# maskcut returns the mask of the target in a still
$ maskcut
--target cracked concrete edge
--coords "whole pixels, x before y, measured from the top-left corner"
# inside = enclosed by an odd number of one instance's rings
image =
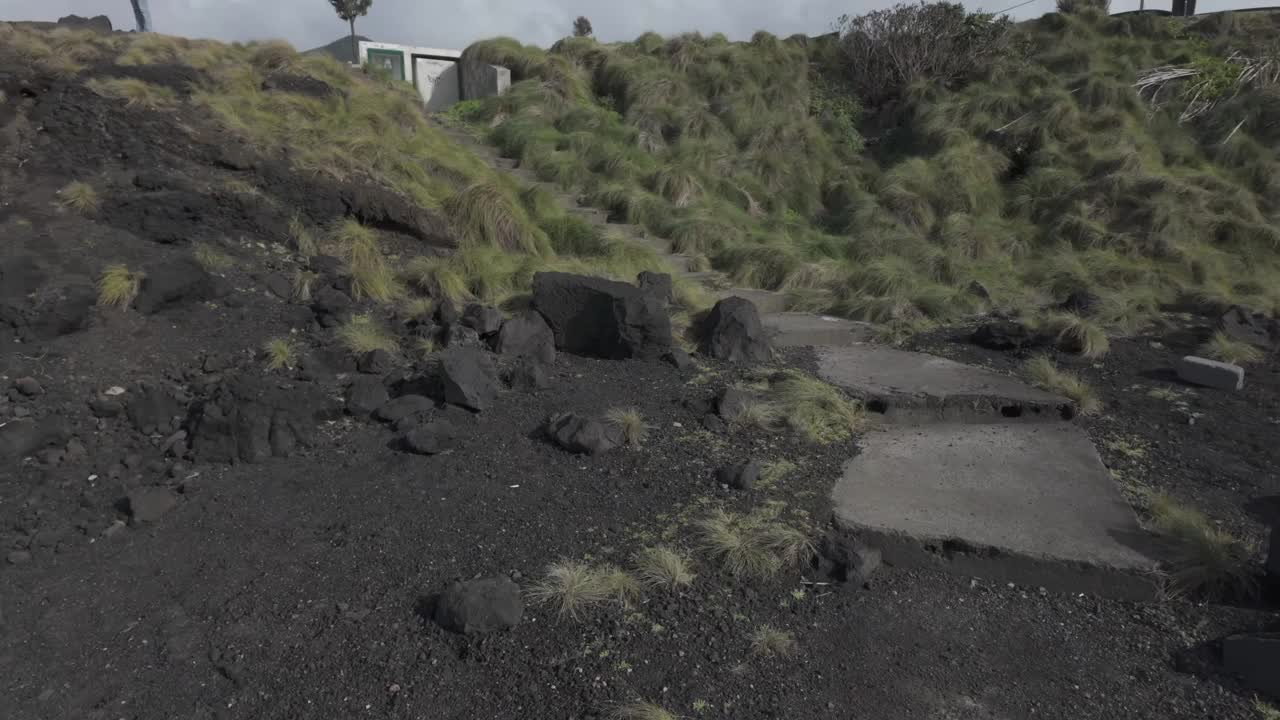
[[[884,393],[862,392],[846,387],[848,393],[865,404],[868,410],[883,422],[893,424],[944,423],[989,423],[993,417],[1008,422],[1060,422],[1073,420],[1078,414],[1075,404],[1064,398],[1057,402],[1041,402],[979,394],[962,394],[943,396],[903,393]]]
[[[1154,566],[1146,571],[1119,568],[1025,554],[997,547],[981,546],[955,538],[937,537],[918,537],[890,529],[865,526],[842,518],[832,511],[831,527],[880,550],[884,564],[896,567],[931,570],[998,583],[1008,583],[1062,593],[1084,593],[1114,600],[1133,601],[1149,601],[1160,597],[1160,583]]]

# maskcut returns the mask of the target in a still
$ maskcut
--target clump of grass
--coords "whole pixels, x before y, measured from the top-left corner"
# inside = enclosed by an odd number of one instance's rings
[[[248,61],[256,68],[264,72],[274,72],[292,70],[301,58],[293,46],[284,40],[272,40],[253,45]]]
[[[1165,493],[1154,492],[1148,495],[1147,502],[1151,525],[1156,531],[1170,541],[1173,553],[1172,580],[1176,586],[1186,591],[1200,592],[1212,599],[1251,597],[1257,590],[1257,581],[1252,571],[1249,548],[1229,533],[1216,527],[1199,511],[1178,503]]]
[[[675,590],[692,584],[695,576],[690,569],[687,556],[677,550],[667,547],[645,547],[638,554],[635,562],[637,575],[641,583],[647,586],[669,590]]]
[[[1223,332],[1218,331],[1205,343],[1200,347],[1199,352],[1206,357],[1224,362],[1240,365],[1257,362],[1263,359],[1263,353],[1257,348],[1245,342],[1237,340]]]
[[[454,226],[461,232],[465,243],[473,245],[498,247],[511,252],[539,253],[545,244],[545,236],[539,237],[540,230],[532,222],[525,211],[495,184],[486,181],[468,186],[445,203],[445,210]]]
[[[383,350],[393,354],[397,353],[399,349],[395,337],[368,315],[362,314],[353,316],[338,329],[338,338],[353,354],[362,355],[374,350]]]
[[[288,232],[294,250],[303,256],[310,257],[317,253],[317,245],[313,234],[298,215],[294,215],[289,222]]]
[[[865,421],[865,412],[861,404],[846,397],[841,390],[816,378],[795,370],[788,369],[771,374],[767,379],[768,387],[766,394],[768,404],[790,429],[812,442],[825,444],[845,440],[862,427]]]
[[[638,596],[639,584],[634,578],[618,568],[611,566],[594,566],[578,561],[562,561],[549,565],[543,577],[528,590],[529,597],[535,602],[554,605],[560,615],[576,619],[589,609],[612,600],[629,602]]]
[[[435,303],[431,298],[425,297],[412,297],[404,300],[400,309],[402,314],[408,318],[425,318],[431,315],[435,307]]]
[[[788,657],[794,654],[796,647],[796,641],[793,633],[776,628],[770,625],[761,625],[753,635],[751,644],[753,653],[758,656],[773,657]]]
[[[300,303],[307,303],[311,301],[311,287],[317,276],[315,273],[300,269],[295,271],[291,279],[291,296],[294,301]]]
[[[209,243],[196,243],[192,250],[194,258],[206,271],[213,272],[224,271],[232,266],[232,258]]]
[[[266,341],[263,347],[268,363],[268,367],[273,370],[286,369],[291,369],[297,364],[297,344],[292,338],[284,337],[277,337]]]
[[[1253,708],[1258,714],[1261,720],[1280,720],[1280,710],[1260,698],[1255,698],[1253,702]]]
[[[749,577],[768,577],[786,567],[798,564],[813,556],[814,546],[805,531],[779,522],[775,513],[763,509],[747,516],[722,510],[716,510],[698,524],[703,548],[731,574]]]
[[[761,470],[760,479],[760,485],[763,487],[768,487],[780,482],[790,475],[796,468],[796,464],[786,459],[778,459],[764,464]]]
[[[747,403],[733,422],[738,427],[748,427],[771,431],[777,429],[782,420],[779,410],[769,402],[758,400],[752,400]]]
[[[133,109],[137,108],[156,111],[173,109],[177,104],[177,96],[172,90],[134,78],[92,78],[85,85],[96,94],[106,98],[125,101],[126,108]]]
[[[645,701],[636,701],[617,706],[609,711],[606,717],[610,720],[679,720],[676,715],[656,704]]]
[[[1064,312],[1049,315],[1044,322],[1045,329],[1055,335],[1059,347],[1068,352],[1073,352],[1090,359],[1101,357],[1109,351],[1109,341],[1104,330],[1095,323],[1077,314]]]
[[[1082,415],[1093,415],[1101,411],[1102,405],[1091,386],[1082,380],[1074,373],[1059,369],[1052,359],[1045,355],[1041,354],[1029,359],[1023,368],[1035,384],[1045,390],[1059,394],[1073,401]]]
[[[59,191],[59,202],[65,207],[87,215],[94,213],[99,209],[101,202],[100,198],[94,187],[82,181],[73,181]]]
[[[432,337],[417,337],[413,343],[413,349],[419,355],[424,357],[432,355],[440,350],[440,348],[437,342]]]
[[[608,422],[618,429],[624,442],[631,447],[640,447],[648,437],[651,427],[644,419],[640,412],[634,408],[613,408],[608,411],[606,415]]]
[[[357,300],[366,297],[377,302],[388,302],[398,295],[398,288],[395,278],[382,253],[375,232],[354,219],[347,219],[336,225],[329,240],[342,254],[352,281],[352,291]]]
[[[112,264],[105,269],[97,284],[98,292],[98,304],[107,307],[126,307],[131,304],[138,294],[144,273],[131,271],[128,267],[122,264]]]
[[[439,300],[459,304],[471,297],[466,278],[448,258],[421,256],[412,259],[404,271],[404,278],[420,291],[426,293]]]

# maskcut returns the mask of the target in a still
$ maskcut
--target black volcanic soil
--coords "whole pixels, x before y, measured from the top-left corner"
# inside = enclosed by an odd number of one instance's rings
[[[791,569],[763,582],[730,577],[695,552],[697,582],[681,593],[650,592],[632,608],[606,604],[573,621],[535,604],[512,630],[479,636],[453,635],[423,617],[429,598],[455,579],[506,573],[525,585],[560,557],[624,563],[647,542],[692,543],[692,524],[713,506],[749,509],[780,501],[783,516],[820,534],[827,521],[826,493],[857,441],[818,448],[783,434],[708,432],[690,406],[736,378],[737,370],[710,363],[684,374],[663,363],[559,357],[549,390],[503,393],[495,407],[477,415],[441,410],[465,431],[452,453],[427,457],[400,452],[388,427],[342,413],[344,387],[360,374],[311,306],[290,301],[279,283],[305,264],[281,245],[281,229],[298,209],[312,224],[361,212],[363,191],[292,177],[278,159],[235,156],[244,149],[194,114],[156,115],[102,100],[77,83],[0,73],[9,101],[0,111],[0,434],[16,444],[14,428],[40,428],[34,447],[0,458],[0,704],[5,718],[590,718],[635,697],[657,702],[681,716],[715,718],[866,718],[870,720],[1049,718],[1252,718],[1251,697],[1213,669],[1214,638],[1276,623],[1274,612],[1184,602],[1133,604],[984,583],[936,573],[884,568],[863,589],[832,584],[812,570]],[[1203,496],[1211,513],[1275,491],[1229,489],[1273,465],[1246,426],[1273,411],[1276,395],[1241,394],[1229,401],[1198,392],[1198,424],[1162,438],[1150,430],[1155,405],[1124,389],[1158,363],[1138,345],[1121,344],[1102,365],[1133,363],[1102,387],[1115,426],[1154,445],[1145,457]],[[189,446],[192,409],[246,386],[267,404],[244,406],[273,416],[304,404],[313,419],[305,444],[252,463],[213,462]],[[570,410],[595,414],[632,405],[654,427],[646,445],[586,458],[555,449],[535,432],[549,413]],[[156,312],[96,308],[91,283],[114,261],[145,268],[157,278],[190,271],[193,283]],[[729,491],[712,479],[720,463],[788,457],[797,473],[769,490]],[[89,218],[60,207],[56,192],[74,178],[101,182],[103,209]],[[258,349],[266,339],[287,334],[299,340],[304,361],[296,371],[267,371]],[[133,522],[122,499],[144,486],[171,493],[177,504],[151,522]],[[797,652],[786,659],[754,656],[750,636],[763,624],[795,633]],[[389,222],[384,238],[400,252],[429,252],[427,225]],[[196,238],[232,256],[231,266],[201,275],[187,265]],[[379,375],[392,389],[430,370],[429,364],[403,362]],[[352,302],[348,310],[369,309],[409,341],[404,318]],[[110,397],[142,411],[95,418]],[[1229,475],[1214,468],[1227,457],[1254,468]],[[341,294],[341,280],[321,275],[320,286]],[[227,190],[226,179],[250,184],[256,193]],[[801,353],[782,360],[802,367],[811,361]],[[46,123],[67,111],[77,122]]]

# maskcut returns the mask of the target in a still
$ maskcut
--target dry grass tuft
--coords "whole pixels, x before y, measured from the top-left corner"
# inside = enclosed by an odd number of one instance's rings
[[[752,652],[758,656],[771,657],[788,657],[794,654],[796,650],[796,641],[793,633],[776,628],[770,625],[761,625],[752,636]]]
[[[126,307],[131,304],[138,294],[144,273],[130,271],[124,264],[115,264],[107,267],[97,283],[98,291],[98,304],[107,307]]]
[[[1054,362],[1046,355],[1041,354],[1032,358],[1025,364],[1024,369],[1035,384],[1045,390],[1059,394],[1073,401],[1082,415],[1094,415],[1101,410],[1102,404],[1095,394],[1092,388],[1075,374],[1058,368]]]
[[[353,354],[362,355],[371,351],[381,349],[393,354],[398,353],[399,349],[396,339],[369,315],[354,315],[338,329],[338,338]]]
[[[233,263],[231,257],[214,246],[207,243],[196,243],[193,248],[193,258],[208,272],[221,272],[231,267]]]
[[[639,584],[637,580],[622,570],[613,566],[594,566],[578,561],[562,561],[549,565],[543,577],[528,590],[528,595],[534,602],[554,605],[560,615],[576,619],[589,609],[612,600],[628,603],[639,597]]]
[[[1264,356],[1260,350],[1252,345],[1235,339],[1220,331],[1215,333],[1206,343],[1201,346],[1199,352],[1206,357],[1219,361],[1241,365],[1258,362],[1262,360]]]
[[[288,231],[293,249],[303,256],[310,257],[318,253],[317,245],[313,234],[297,214],[290,220]]]
[[[346,268],[351,277],[353,293],[357,300],[366,297],[377,302],[388,302],[399,295],[398,284],[383,255],[375,232],[354,219],[347,219],[336,225],[330,237],[330,241],[346,261]]]
[[[691,585],[696,577],[691,571],[689,560],[685,554],[672,548],[660,546],[643,548],[638,554],[635,562],[637,575],[644,586],[673,590]]]
[[[250,65],[265,73],[293,70],[302,58],[292,45],[283,40],[272,40],[253,45],[249,58]]]
[[[268,363],[268,367],[273,370],[284,369],[292,369],[297,363],[297,346],[294,340],[288,337],[279,337],[268,340],[263,347]]]
[[[760,478],[760,487],[769,487],[780,482],[790,475],[796,468],[796,464],[786,459],[778,459],[764,464],[761,471]]]
[[[447,300],[457,305],[471,297],[466,278],[447,258],[419,256],[410,261],[404,272],[405,280],[422,292],[426,293],[439,300]]]
[[[698,524],[703,548],[731,574],[749,577],[768,577],[789,566],[793,566],[809,560],[815,551],[812,542],[804,531],[778,522],[775,514],[764,509],[746,516],[717,509]]]
[[[1075,313],[1062,312],[1049,315],[1045,319],[1043,328],[1055,335],[1058,346],[1062,349],[1091,359],[1101,357],[1109,351],[1109,341],[1104,330],[1097,324]]]
[[[100,207],[101,201],[97,192],[90,184],[80,181],[73,181],[59,191],[60,204],[67,208],[87,215],[95,213]]]
[[[497,247],[512,252],[537,253],[539,249],[536,227],[532,224],[523,209],[519,207],[494,183],[483,182],[470,185],[445,202],[445,210],[454,226],[462,235],[467,245]]]
[[[638,410],[634,408],[613,408],[606,413],[606,420],[619,430],[625,443],[632,447],[640,447],[648,437],[651,427],[644,419]]]
[[[644,701],[637,701],[617,706],[609,711],[606,717],[610,720],[680,720],[677,716],[658,705]]]
[[[1166,494],[1154,491],[1147,496],[1147,508],[1152,528],[1171,542],[1173,553],[1171,578],[1175,586],[1185,591],[1199,592],[1212,599],[1253,597],[1258,590],[1257,581],[1252,571],[1250,548],[1229,533],[1216,527],[1199,511],[1178,503]]]
[[[173,109],[177,104],[178,100],[176,95],[172,90],[134,78],[93,78],[86,82],[86,86],[95,93],[106,98],[125,101],[126,108],[138,108],[156,111]]]
[[[311,300],[311,287],[317,276],[315,273],[300,269],[295,271],[291,279],[291,296],[294,301],[300,303],[309,303]]]
[[[767,379],[768,387],[766,394],[769,406],[787,427],[812,442],[825,444],[845,440],[864,426],[865,412],[861,404],[850,399],[838,388],[799,371],[788,369],[771,374]]]

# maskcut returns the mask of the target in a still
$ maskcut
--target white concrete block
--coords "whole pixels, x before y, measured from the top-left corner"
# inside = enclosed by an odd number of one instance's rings
[[[1244,369],[1237,365],[1194,356],[1186,356],[1178,363],[1177,372],[1179,378],[1187,382],[1208,387],[1225,390],[1239,390],[1243,388],[1244,380]]]

